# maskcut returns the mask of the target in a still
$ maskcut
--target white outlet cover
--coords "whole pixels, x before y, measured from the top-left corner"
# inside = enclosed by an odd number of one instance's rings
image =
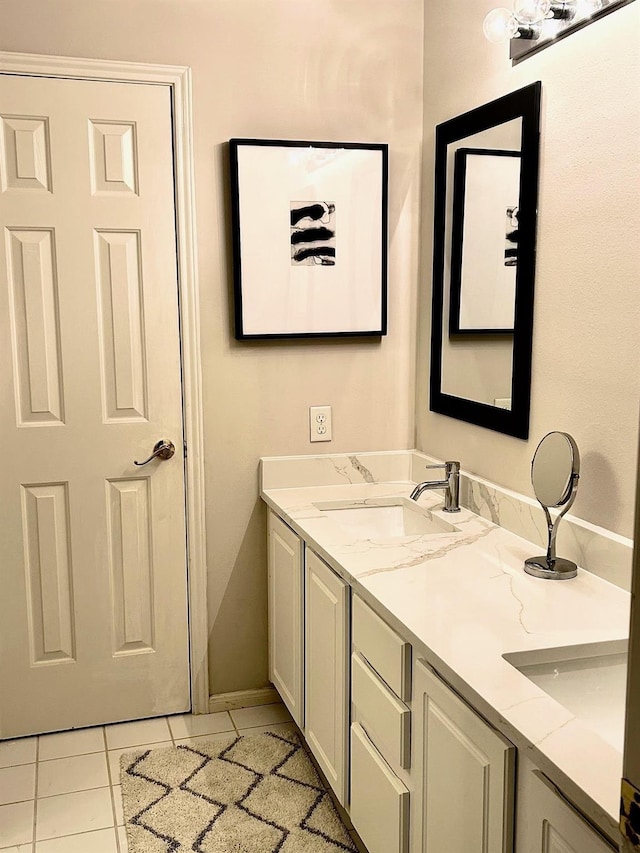
[[[332,441],[332,415],[331,406],[313,406],[309,408],[309,418],[310,442]]]

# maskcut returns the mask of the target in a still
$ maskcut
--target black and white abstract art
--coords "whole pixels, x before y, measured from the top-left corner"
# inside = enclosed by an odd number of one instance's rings
[[[335,266],[336,258],[335,204],[331,202],[323,202],[309,201],[305,202],[293,201],[290,205],[291,241],[291,262],[293,266]]]
[[[381,336],[387,333],[388,147],[385,143],[324,142],[254,139],[231,139],[229,145],[234,276],[235,335],[238,340],[332,336]]]
[[[505,249],[505,267],[516,267],[518,260],[519,226],[519,210],[518,205],[510,205],[506,211],[506,226]]]

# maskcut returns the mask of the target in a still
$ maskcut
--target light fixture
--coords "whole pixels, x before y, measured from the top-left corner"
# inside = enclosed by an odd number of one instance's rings
[[[486,38],[493,43],[511,41],[511,58],[515,61],[530,53],[538,50],[549,42],[591,22],[594,17],[600,17],[620,6],[625,5],[632,0],[513,0],[511,9],[502,7],[494,9],[487,14],[484,20],[483,29]]]

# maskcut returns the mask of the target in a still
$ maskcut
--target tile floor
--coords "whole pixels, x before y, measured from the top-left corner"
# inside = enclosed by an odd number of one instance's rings
[[[122,753],[137,747],[196,743],[224,733],[256,733],[266,728],[273,729],[290,724],[290,715],[282,703],[203,715],[179,715],[0,742],[0,853],[128,853],[119,780],[119,758]]]

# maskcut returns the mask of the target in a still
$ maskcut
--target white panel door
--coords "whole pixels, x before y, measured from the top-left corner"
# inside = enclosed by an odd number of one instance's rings
[[[349,722],[348,705],[349,687],[348,629],[349,621],[349,587],[308,547],[305,551],[306,574],[305,583],[305,737],[322,770],[342,805],[346,807],[347,793],[348,736]]]
[[[182,420],[170,88],[159,86],[0,75],[0,430],[1,462],[0,738],[183,711],[189,707],[189,687]],[[160,438],[175,443],[175,456],[139,467],[132,463],[146,459]]]
[[[274,512],[269,511],[268,532],[268,601],[269,623],[269,676],[299,727],[304,727],[303,685],[303,660],[304,648],[303,625],[303,584],[302,541]]]

